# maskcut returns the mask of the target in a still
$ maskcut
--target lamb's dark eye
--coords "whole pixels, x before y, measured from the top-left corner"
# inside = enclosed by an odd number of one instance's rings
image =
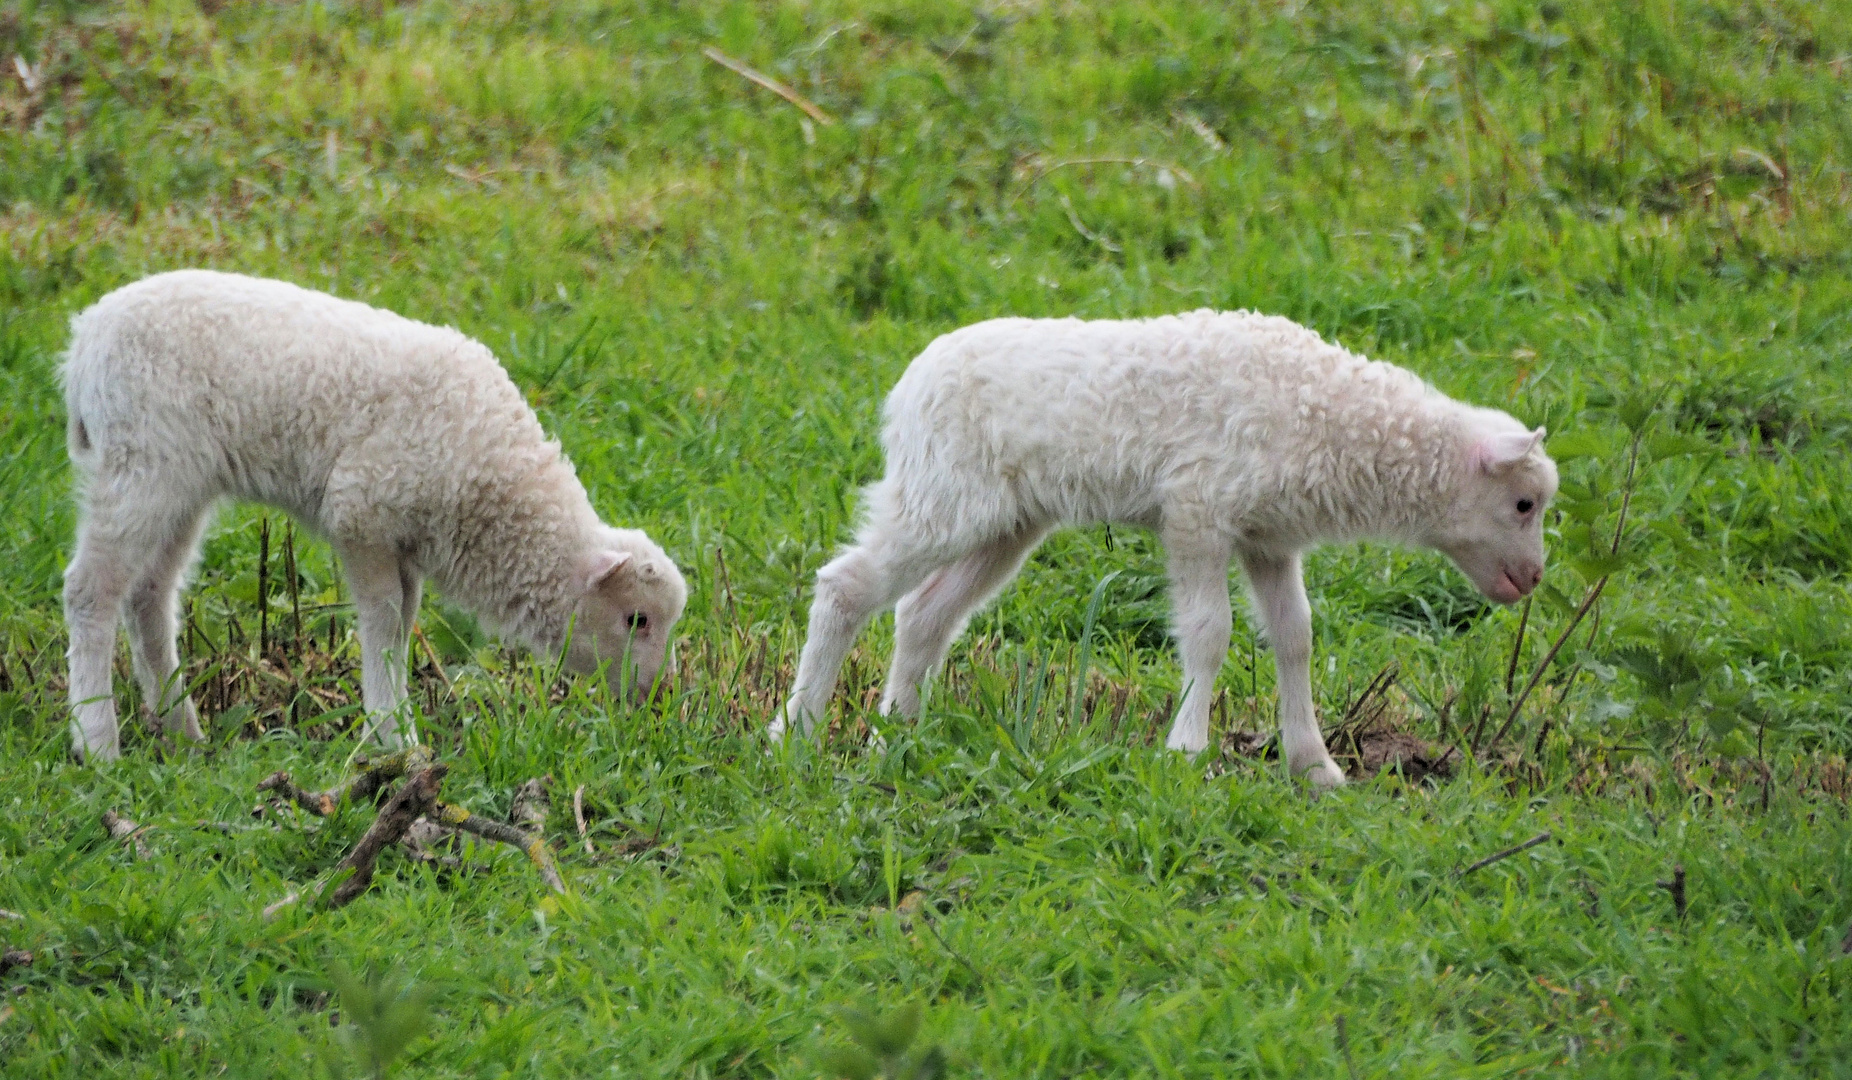
[[[1517,511],[1521,514],[1528,514],[1534,507],[1534,502],[1529,499],[1519,499],[1516,504]]]
[[[631,629],[635,631],[646,629],[648,625],[648,619],[647,615],[641,612],[631,613],[628,619],[628,623]]]

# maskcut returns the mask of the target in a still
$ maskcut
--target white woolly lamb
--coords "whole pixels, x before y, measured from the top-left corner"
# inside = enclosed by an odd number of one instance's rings
[[[775,740],[793,723],[807,729],[825,713],[841,661],[868,617],[896,603],[896,648],[881,711],[916,712],[919,683],[939,666],[972,612],[1006,583],[1051,528],[1100,521],[1152,527],[1166,545],[1185,690],[1166,744],[1193,754],[1207,746],[1214,679],[1228,649],[1231,626],[1227,570],[1239,558],[1276,656],[1284,756],[1291,770],[1325,786],[1343,782],[1316,725],[1310,679],[1311,626],[1300,553],[1318,543],[1373,537],[1440,549],[1488,596],[1507,604],[1532,591],[1543,574],[1542,510],[1557,490],[1556,469],[1541,447],[1544,430],[1530,431],[1505,413],[1456,403],[1405,370],[1356,356],[1289,320],[1243,312],[1202,312],[1132,321],[998,319],[938,337],[916,358],[890,394],[885,409],[886,476],[868,489],[858,543],[821,569],[791,700],[769,730]]]
[[[135,669],[146,702],[169,727],[199,740],[197,714],[180,681],[175,641],[177,593],[214,502],[228,496],[280,507],[329,540],[344,565],[355,603],[368,727],[388,746],[418,741],[403,709],[408,641],[425,577],[494,626],[586,673],[609,663],[611,680],[646,691],[662,668],[687,589],[675,564],[645,534],[600,523],[574,471],[488,349],[458,332],[276,281],[203,271],[159,274],[113,292],[73,319],[73,338],[63,370],[70,455],[83,477],[76,550],[65,576],[73,740],[78,754],[109,761],[120,754],[110,678],[116,622],[126,616]]]

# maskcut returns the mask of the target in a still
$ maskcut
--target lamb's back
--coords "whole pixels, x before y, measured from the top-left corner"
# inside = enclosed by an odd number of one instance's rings
[[[100,459],[160,460],[214,472],[201,483],[225,487],[225,494],[274,502],[313,518],[329,476],[358,467],[374,479],[377,502],[412,504],[455,496],[495,470],[544,465],[558,455],[513,383],[486,348],[459,332],[282,282],[207,271],[177,271],[151,277],[112,292],[73,320],[73,338],[64,369],[67,405]]]
[[[919,453],[931,445],[939,457],[959,448],[981,455],[991,464],[1064,459],[1086,468],[1129,458],[1171,460],[1203,455],[1271,454],[1283,451],[1336,400],[1350,396],[1347,384],[1380,380],[1394,391],[1420,391],[1419,381],[1404,371],[1357,357],[1288,319],[1245,312],[1202,311],[1141,320],[999,319],[974,324],[937,338],[910,366],[888,399],[886,412],[889,452]]]

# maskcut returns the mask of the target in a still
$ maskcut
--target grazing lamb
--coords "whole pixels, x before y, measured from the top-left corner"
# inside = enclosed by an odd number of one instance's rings
[[[177,593],[215,501],[230,496],[280,507],[326,538],[341,559],[354,596],[369,730],[390,747],[418,741],[403,708],[408,644],[425,577],[507,633],[585,673],[609,662],[609,678],[646,693],[662,666],[687,590],[677,567],[643,532],[607,527],[598,518],[569,463],[487,348],[457,332],[277,281],[201,270],[156,275],[111,293],[73,319],[73,338],[63,371],[70,455],[83,477],[76,551],[64,577],[73,739],[78,755],[110,761],[120,754],[110,674],[117,620],[126,617],[135,671],[146,701],[170,728],[201,739],[195,708],[180,681],[175,640]]]
[[[1310,679],[1311,622],[1301,571],[1301,553],[1314,544],[1370,537],[1438,548],[1493,600],[1510,604],[1542,580],[1542,511],[1557,489],[1556,469],[1542,450],[1543,428],[1532,432],[1504,413],[1457,403],[1403,369],[1358,357],[1288,320],[1245,312],[1200,312],[1133,321],[998,319],[937,338],[915,359],[888,397],[885,410],[886,476],[866,491],[866,517],[856,544],[819,571],[806,641],[789,704],[769,728],[772,739],[823,717],[842,659],[868,618],[896,602],[896,650],[880,711],[916,712],[921,681],[937,668],[972,612],[1003,586],[1053,527],[1101,521],[1154,528],[1166,546],[1185,691],[1166,745],[1193,754],[1207,745],[1213,683],[1230,643],[1229,562],[1240,559],[1276,657],[1284,754],[1291,770],[1324,787],[1344,782],[1316,725]]]

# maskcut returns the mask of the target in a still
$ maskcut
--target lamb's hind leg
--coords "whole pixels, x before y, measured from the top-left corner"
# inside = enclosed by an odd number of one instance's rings
[[[409,715],[405,688],[409,630],[413,613],[404,610],[410,596],[398,553],[388,545],[342,545],[340,553],[354,598],[362,658],[362,693],[368,720],[368,734],[390,750],[418,743],[417,733]]]
[[[901,599],[896,607],[895,650],[881,708],[882,714],[916,715],[920,706],[919,691],[922,682],[941,666],[952,643],[961,634],[969,617],[1017,573],[1025,560],[1045,535],[1044,529],[1026,529],[994,541],[951,564],[935,571],[918,587]]]
[[[1292,775],[1306,773],[1314,784],[1324,788],[1343,784],[1344,775],[1327,751],[1316,719],[1310,677],[1312,632],[1309,602],[1305,594],[1300,557],[1296,554],[1280,557],[1245,553],[1242,560],[1259,612],[1275,654],[1284,756]]]
[[[783,713],[773,718],[767,735],[776,742],[791,725],[806,733],[825,715],[842,662],[867,620],[916,586],[933,566],[926,556],[897,538],[892,530],[869,529],[863,541],[830,562],[818,572],[807,634],[789,701]]]
[[[207,515],[203,509],[178,520],[176,532],[163,540],[127,598],[125,615],[135,670],[145,704],[159,717],[167,731],[178,731],[193,741],[203,740],[195,705],[187,694],[176,648],[178,594],[185,571],[195,555]]]
[[[63,596],[68,638],[68,694],[72,711],[71,732],[75,754],[89,761],[113,761],[120,756],[119,732],[112,692],[112,666],[118,625],[126,597],[142,576],[163,541],[178,530],[172,515],[156,507],[128,504],[109,490],[108,480],[99,479],[81,517],[74,556],[65,573]]]

